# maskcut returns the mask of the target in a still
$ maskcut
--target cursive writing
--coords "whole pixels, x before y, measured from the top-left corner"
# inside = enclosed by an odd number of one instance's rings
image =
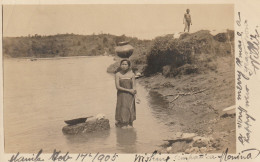
[[[28,162],[32,161],[31,162],[43,161],[45,160],[40,157],[40,156],[42,153],[42,148],[37,154],[35,157],[33,153],[32,157],[30,157],[20,156],[20,155],[19,151],[16,155],[12,155],[11,159],[7,160],[10,162],[26,162],[24,161]]]
[[[259,34],[257,29],[255,29],[255,33],[250,35],[250,39],[247,42],[248,47],[247,45],[247,47],[250,52],[250,55],[251,63],[254,69],[255,74],[256,74],[256,70],[259,70],[259,66],[260,64],[258,60],[259,58]]]
[[[168,162],[169,159],[170,161],[170,157],[168,156],[165,158],[159,158],[155,156],[158,155],[162,155],[160,154],[161,153],[157,154],[157,151],[154,151],[151,156],[150,154],[149,157],[146,153],[143,157],[143,155],[140,155],[136,154],[135,157],[134,162],[145,162],[156,161],[154,160],[158,161],[161,161]]]
[[[68,152],[64,155],[61,154],[61,151],[56,151],[56,148],[53,153],[49,159],[49,160],[56,161],[66,161],[70,159],[73,159],[71,158],[73,157],[69,156],[69,152]]]
[[[228,147],[222,154],[220,157],[220,162],[224,161],[235,160],[242,160],[255,159],[259,156],[260,152],[260,150],[256,149],[257,148],[247,149],[242,151],[236,155],[231,154],[233,155],[228,154]]]
[[[239,139],[240,143],[244,145],[245,142],[249,143],[250,141],[250,135],[252,131],[251,132],[250,128],[252,125],[250,123],[251,119],[253,121],[255,121],[255,117],[254,119],[251,115],[248,114],[247,110],[246,110],[240,106],[238,107],[239,113],[239,115],[237,120],[238,128],[244,128],[245,131],[245,134],[244,132],[240,133],[239,134],[238,141]],[[244,124],[244,127],[243,126]]]
[[[240,100],[241,100],[241,96],[242,90],[243,89],[242,86],[242,78],[246,79],[244,80],[249,80],[249,76],[248,78],[246,75],[239,71],[237,71],[237,86],[236,87],[238,91],[237,92],[237,99]]]
[[[245,99],[245,103],[246,107],[249,107],[249,89],[247,85],[245,87],[246,92],[244,97]]]
[[[51,155],[47,160],[48,161],[52,161],[54,162],[58,161],[65,162],[75,161],[88,162],[86,161],[96,162],[96,161],[100,162],[105,161],[103,162],[110,161],[116,161],[119,155],[116,153],[113,155],[109,155],[98,153],[93,154],[89,153],[79,153],[75,159],[73,156],[71,156],[69,152],[63,153],[60,152],[62,151],[57,151],[55,148],[53,152]],[[45,161],[46,159],[40,157],[43,152],[42,149],[36,154],[38,155],[32,154],[32,156],[30,157],[22,156],[19,152],[14,155],[12,155],[8,162],[38,162]]]
[[[238,25],[238,30],[236,33],[238,40],[238,46],[237,44],[238,50],[238,56],[236,59],[236,64],[237,64],[239,68],[243,67],[245,72],[247,72],[249,76],[256,74],[257,70],[259,70],[260,69],[259,52],[259,37],[258,26],[256,27],[252,33],[250,33],[249,26],[249,21],[246,19],[243,20],[239,11],[238,14],[238,18],[236,21],[237,27]]]

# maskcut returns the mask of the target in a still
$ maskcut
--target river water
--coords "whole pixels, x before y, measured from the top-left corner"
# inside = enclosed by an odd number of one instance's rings
[[[108,74],[106,71],[107,67],[114,62],[112,57],[106,56],[100,56],[96,57],[82,57],[47,59],[39,59],[35,62],[28,59],[4,59],[4,116],[5,152],[12,153],[16,152],[29,153],[35,153],[42,149],[46,153],[51,153],[55,149],[64,152],[68,151],[74,153],[78,152],[87,153],[91,152],[114,153],[145,153],[152,152],[172,133],[163,120],[158,118],[160,105],[168,104],[154,100],[150,94],[141,86],[137,82],[137,89],[139,98],[142,102],[137,105],[137,119],[134,123],[134,129],[125,129],[115,128],[114,122],[116,99],[116,91],[113,74]],[[65,125],[64,120],[88,116],[100,114],[99,113],[105,114],[110,122],[111,129],[107,131],[98,132],[85,135],[64,135],[61,128]]]

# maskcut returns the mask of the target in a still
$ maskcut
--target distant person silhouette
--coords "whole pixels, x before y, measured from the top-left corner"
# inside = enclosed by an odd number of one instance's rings
[[[186,9],[186,13],[184,14],[183,23],[184,25],[185,23],[184,33],[186,30],[187,29],[189,33],[190,29],[190,25],[192,25],[191,16],[189,13],[191,11],[188,9]]]

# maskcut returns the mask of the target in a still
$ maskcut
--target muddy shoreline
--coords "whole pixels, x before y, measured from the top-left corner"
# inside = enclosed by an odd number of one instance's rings
[[[193,134],[197,137],[206,138],[208,142],[207,144],[201,145],[202,149],[195,144],[198,142],[194,141],[185,147],[182,142],[178,144],[169,142],[169,141],[182,138],[180,137],[176,137],[176,133],[171,137],[169,137],[168,142],[162,141],[162,147],[158,148],[159,151],[163,153],[170,153],[185,152],[185,150],[192,150],[188,153],[197,153],[202,152],[217,153],[222,152],[227,148],[232,152],[236,152],[236,139],[235,115],[235,111],[233,110],[227,112],[222,110],[228,107],[235,105],[235,80],[234,72],[232,71],[233,63],[232,56],[228,57],[221,57],[216,60],[218,66],[216,71],[209,71],[198,74],[183,75],[172,78],[165,78],[160,72],[152,76],[139,78],[138,82],[143,86],[151,93],[158,93],[161,99],[168,103],[167,109],[162,109],[170,115],[166,116],[161,116],[162,119],[167,118],[167,123],[164,123],[178,134],[184,134],[188,136]]]

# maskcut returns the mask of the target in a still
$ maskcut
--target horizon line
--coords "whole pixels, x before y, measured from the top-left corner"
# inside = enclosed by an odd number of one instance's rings
[[[22,35],[18,36],[3,36],[3,38],[11,38],[28,37],[33,37],[37,36],[46,37],[52,36],[65,35],[72,35],[83,36],[100,35],[107,35],[116,36],[121,37],[119,36],[124,36],[132,38],[136,38],[140,40],[152,40],[156,38],[157,37],[174,34],[178,34],[189,33],[189,34],[196,33],[196,32],[206,30],[210,32],[215,32],[217,34],[210,34],[214,35],[225,32],[229,30],[234,31],[234,29],[230,29],[226,28],[228,29],[223,29],[219,30],[215,29],[212,30],[206,29],[197,30],[192,32],[175,32],[162,34],[157,36],[155,36],[152,38],[141,38],[137,36],[133,36],[124,34],[118,35],[119,34],[104,33],[100,33],[96,34],[94,31],[92,34],[86,34],[70,33],[60,33],[45,35],[43,33],[43,35],[35,33],[35,34]]]

